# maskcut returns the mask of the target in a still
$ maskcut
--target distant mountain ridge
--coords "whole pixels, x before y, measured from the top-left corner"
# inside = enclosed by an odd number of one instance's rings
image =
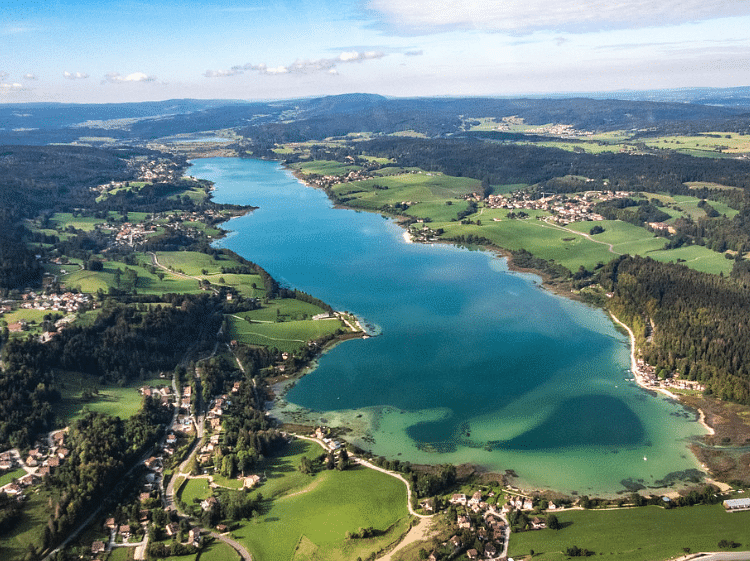
[[[302,141],[344,135],[353,132],[390,133],[412,131],[435,137],[452,135],[462,131],[465,119],[517,117],[532,125],[559,123],[587,130],[645,129],[654,127],[691,128],[697,123],[709,123],[718,130],[744,130],[750,128],[750,87],[717,89],[705,88],[592,94],[588,97],[553,95],[544,98],[464,97],[391,98],[375,94],[357,93],[305,99],[252,102],[239,100],[205,100],[183,99],[154,102],[111,104],[68,104],[46,103],[0,105],[0,144],[27,144],[68,143],[82,138],[103,137],[119,141],[143,141],[175,135],[223,129],[234,129],[251,139],[263,138],[265,142]]]

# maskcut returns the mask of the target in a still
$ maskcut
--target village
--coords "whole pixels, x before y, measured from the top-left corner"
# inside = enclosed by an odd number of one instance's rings
[[[587,221],[601,221],[605,218],[594,211],[594,207],[597,203],[630,197],[632,193],[621,191],[589,191],[577,195],[569,194],[545,194],[540,198],[534,198],[521,190],[508,195],[489,195],[486,200],[488,207],[495,209],[507,209],[513,212],[520,210],[541,210],[551,213],[551,221],[563,226],[572,222]]]

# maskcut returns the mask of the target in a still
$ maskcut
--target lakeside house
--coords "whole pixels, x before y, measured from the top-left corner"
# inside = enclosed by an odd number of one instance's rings
[[[729,499],[724,501],[723,505],[727,512],[732,512],[745,511],[750,510],[750,498],[742,498],[740,499]]]

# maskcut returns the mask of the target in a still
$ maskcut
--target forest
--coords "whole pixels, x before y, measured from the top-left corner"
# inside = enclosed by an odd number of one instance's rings
[[[747,311],[750,307],[750,285],[744,282],[698,272],[676,264],[660,263],[648,258],[624,256],[605,265],[598,274],[597,280],[612,296],[609,307],[617,316],[633,328],[645,360],[656,368],[660,377],[671,376],[674,372],[690,380],[698,380],[705,384],[707,394],[750,406],[750,328]]]

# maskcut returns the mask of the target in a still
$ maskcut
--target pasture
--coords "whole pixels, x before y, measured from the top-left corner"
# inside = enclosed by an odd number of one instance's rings
[[[597,557],[602,555],[609,559],[620,559],[630,561],[650,561],[683,556],[687,547],[692,552],[717,551],[719,540],[726,539],[740,543],[739,551],[750,550],[750,535],[747,530],[750,523],[750,512],[726,513],[721,505],[702,505],[668,510],[653,506],[627,509],[576,511],[559,512],[555,515],[564,527],[559,530],[544,530],[511,534],[509,555],[517,559],[527,554],[532,548],[535,553],[533,558],[542,561],[556,561],[569,558],[562,552],[574,545],[594,552]]]
[[[346,200],[348,204],[360,208],[376,210],[389,205],[394,205],[404,202],[422,203],[429,202],[438,202],[443,203],[448,199],[454,199],[481,189],[481,183],[473,179],[454,177],[438,173],[418,172],[391,176],[377,177],[370,179],[336,185],[331,189],[340,198]]]
[[[358,467],[343,471],[323,470],[314,475],[301,474],[296,468],[302,455],[313,458],[324,452],[317,444],[296,441],[283,456],[268,459],[270,478],[260,489],[264,497],[275,497],[267,501],[260,516],[242,524],[232,535],[240,541],[259,559],[266,561],[312,560],[329,561],[350,561],[359,557],[363,558],[393,542],[408,528],[405,487],[403,483],[394,478],[376,471]],[[364,539],[347,539],[347,532],[355,532],[363,526],[386,532],[376,537]]]
[[[140,394],[139,388],[146,383],[165,385],[170,382],[166,380],[136,380],[125,386],[101,386],[96,378],[75,372],[67,372],[57,376],[61,387],[61,399],[52,405],[55,415],[68,424],[76,419],[81,418],[85,410],[102,413],[124,419],[129,418],[140,410],[143,398]],[[93,393],[91,399],[83,399],[82,395],[85,390],[93,391],[95,387],[97,393]]]
[[[259,346],[274,347],[283,352],[296,353],[301,349],[305,347],[308,341],[315,340],[328,335],[333,335],[344,327],[341,321],[336,319],[316,320],[307,319],[286,321],[262,322],[248,322],[245,318],[255,312],[246,312],[246,313],[228,316],[231,337],[246,344]]]

